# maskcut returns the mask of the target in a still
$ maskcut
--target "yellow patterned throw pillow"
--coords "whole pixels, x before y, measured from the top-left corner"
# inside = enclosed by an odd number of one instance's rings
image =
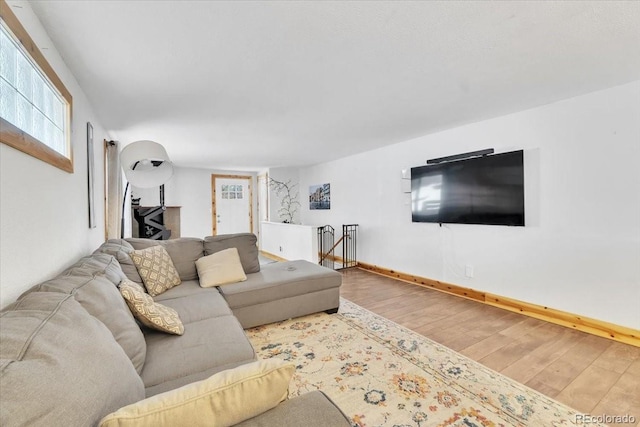
[[[177,271],[166,249],[162,246],[156,245],[144,249],[132,251],[130,255],[141,277],[149,295],[156,296],[180,284],[181,281]]]
[[[164,332],[181,336],[184,332],[184,327],[178,313],[173,309],[153,301],[152,297],[146,293],[142,287],[136,283],[125,278],[119,285],[120,291],[135,318],[147,327]]]

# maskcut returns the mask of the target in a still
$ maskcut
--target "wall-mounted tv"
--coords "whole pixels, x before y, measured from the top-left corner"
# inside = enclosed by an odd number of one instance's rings
[[[525,226],[524,195],[524,179],[523,150],[510,152],[411,168],[411,201],[413,222],[449,223]]]

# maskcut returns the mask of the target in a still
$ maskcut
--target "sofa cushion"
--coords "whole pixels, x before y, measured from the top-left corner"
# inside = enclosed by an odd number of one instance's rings
[[[168,253],[163,246],[155,245],[145,249],[135,250],[131,253],[131,257],[143,281],[145,287],[151,296],[159,295],[167,290],[180,284],[181,280]]]
[[[178,286],[158,296],[154,297],[154,300],[163,304],[176,310],[183,324],[187,325],[192,322],[210,318],[232,315],[231,309],[216,288],[201,288],[197,281],[187,281]]]
[[[231,426],[273,408],[287,398],[289,384],[295,369],[294,365],[278,359],[257,361],[215,374],[205,380],[199,381],[165,393],[159,394],[123,408],[107,416],[101,423],[101,427],[145,427],[186,425],[193,427],[222,427]]]
[[[219,290],[231,308],[251,306],[267,302],[319,291],[340,286],[342,282],[342,275],[335,271],[304,260],[298,260],[265,265],[259,273],[248,275],[247,281],[223,286]]]
[[[139,238],[129,238],[125,240],[130,243],[135,249],[144,249],[149,247],[158,245],[164,247],[167,251],[172,260],[181,280],[197,280],[198,277],[195,265],[195,261],[204,255],[203,240],[196,238],[181,238],[169,240],[154,240]]]
[[[143,283],[141,278],[130,256],[134,249],[125,239],[109,239],[93,252],[94,254],[103,253],[114,256],[120,265],[123,272],[127,278],[137,283]]]
[[[190,280],[182,282],[180,286],[174,287],[159,295],[153,297],[155,301],[165,301],[171,299],[176,299],[196,294],[207,294],[211,292],[219,293],[217,288],[204,288],[200,287],[198,280]]]
[[[116,341],[122,348],[130,359],[138,373],[140,373],[146,357],[146,344],[143,334],[117,288],[113,283],[103,276],[86,276],[66,275],[58,277],[35,286],[33,291],[50,292],[61,292],[73,295],[76,301],[78,301],[87,312],[102,322],[111,332]]]
[[[144,387],[130,360],[102,322],[92,316],[69,294],[54,292],[31,292],[0,312],[0,379],[2,399],[2,409],[0,413],[0,425],[7,426],[19,425],[40,426],[84,426],[95,425],[106,415],[122,407],[144,398]]]
[[[237,248],[229,248],[203,257],[196,261],[196,265],[198,272],[201,287],[211,287],[244,281],[248,278],[244,272],[239,256]]]
[[[144,325],[153,329],[171,334],[180,335],[184,334],[184,326],[177,312],[171,308],[155,302],[151,296],[147,294],[141,286],[125,278],[119,287],[120,291],[135,318],[139,320]]]
[[[185,328],[185,333],[181,336],[169,335],[153,331],[145,332],[147,344],[147,356],[141,376],[147,390],[147,396],[176,388],[189,383],[203,379],[217,372],[255,360],[255,353],[242,328],[234,316],[221,316],[189,323]]]
[[[245,274],[260,272],[260,265],[258,257],[257,239],[256,235],[249,233],[239,233],[237,234],[230,234],[204,237],[204,255],[209,255],[233,247],[237,248]]]
[[[310,427],[352,427],[351,421],[331,399],[318,389],[301,395],[284,402],[272,409],[252,418],[235,425],[235,427],[268,427],[272,426],[285,427],[297,427],[301,426]]]

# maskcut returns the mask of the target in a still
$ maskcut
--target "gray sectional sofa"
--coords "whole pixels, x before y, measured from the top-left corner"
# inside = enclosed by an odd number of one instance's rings
[[[87,426],[95,425],[106,415],[128,404],[207,378],[212,375],[256,360],[256,355],[243,329],[315,312],[337,310],[341,274],[303,260],[259,266],[255,235],[237,234],[199,239],[187,238],[165,241],[152,241],[141,239],[110,240],[55,278],[32,287],[15,302],[0,312],[0,426],[36,425]],[[133,250],[159,244],[165,246],[183,283],[155,297],[156,301],[177,311],[184,325],[184,335],[172,335],[139,327],[116,286],[125,278],[141,284],[141,279],[129,255]],[[266,412],[243,422],[242,426],[286,426],[290,425],[349,426],[350,422],[323,393],[313,392],[286,401]],[[200,288],[195,262],[199,258],[232,247],[237,247],[247,281],[211,288]]]

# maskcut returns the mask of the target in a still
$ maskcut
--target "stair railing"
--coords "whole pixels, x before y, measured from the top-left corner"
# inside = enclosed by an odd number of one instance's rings
[[[342,236],[334,244],[335,232],[334,228],[329,225],[318,227],[319,264],[331,268],[336,269],[335,265],[337,261],[342,263],[342,267],[337,268],[339,269],[357,266],[357,262],[356,241],[358,224],[342,225]],[[342,257],[336,257],[334,253],[336,247],[342,243]]]

